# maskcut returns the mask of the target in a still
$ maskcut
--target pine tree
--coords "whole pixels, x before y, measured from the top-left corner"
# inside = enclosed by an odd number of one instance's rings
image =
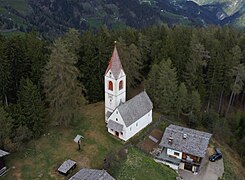
[[[176,103],[177,115],[179,119],[180,114],[184,112],[185,114],[186,110],[186,109],[188,105],[188,92],[186,87],[184,83],[181,83],[179,86],[177,96],[177,101]]]
[[[159,68],[158,64],[154,64],[151,69],[151,70],[148,75],[148,78],[146,82],[146,87],[147,91],[149,94],[149,95],[154,103],[154,107],[159,107],[158,95],[159,91],[158,88],[158,84],[156,80],[159,78]]]
[[[29,79],[23,79],[20,84],[20,91],[18,95],[18,99],[17,104],[20,109],[19,114],[18,120],[20,124],[27,127],[31,133],[33,137],[37,137],[41,135],[45,128],[47,122],[46,121],[46,113],[45,109],[44,104],[41,99],[41,95],[39,90],[36,85],[34,85],[32,81]]]
[[[200,95],[197,90],[193,90],[191,94],[189,100],[190,100],[189,103],[189,112],[188,116],[189,120],[189,126],[194,127],[198,125],[200,117],[201,105],[201,99]]]
[[[8,138],[9,138],[11,130],[11,125],[12,119],[1,105],[0,107],[0,122],[1,126],[0,135],[0,148],[4,146],[4,141]]]
[[[177,75],[176,70],[173,66],[172,68],[172,63],[170,59],[166,60],[162,60],[158,66],[154,65],[151,71],[150,71],[146,86],[150,96],[152,97],[153,101],[157,108],[159,108],[162,112],[167,113],[171,113],[175,107],[178,87],[177,86]],[[155,82],[155,87],[153,92],[151,89],[151,85],[154,84]]]
[[[60,125],[68,125],[75,117],[79,116],[81,109],[80,109],[84,101],[83,93],[83,88],[82,84],[78,80],[79,75],[79,71],[75,66],[78,58],[76,53],[74,49],[77,49],[76,45],[78,45],[79,37],[79,32],[71,30],[66,34],[64,39],[57,39],[54,43],[50,59],[45,68],[43,76],[43,83],[44,89],[46,96],[47,101],[49,104],[50,115],[55,122]]]
[[[238,66],[232,69],[231,76],[236,78],[235,79],[234,84],[232,86],[232,91],[230,97],[229,103],[227,108],[226,115],[227,115],[230,109],[232,102],[234,98],[234,96],[235,96],[241,92],[244,84],[245,78],[245,68],[244,64],[239,64]]]
[[[139,50],[135,44],[130,44],[128,47],[122,38],[119,38],[118,47],[119,54],[122,64],[124,70],[127,76],[127,87],[135,87],[137,83],[141,82],[142,76],[140,72],[143,67],[142,61],[141,59],[141,55]]]

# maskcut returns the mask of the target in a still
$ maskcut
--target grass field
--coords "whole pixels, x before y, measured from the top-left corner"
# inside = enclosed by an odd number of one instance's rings
[[[62,177],[56,171],[57,167],[65,160],[69,158],[75,160],[78,164],[77,170],[81,167],[98,168],[102,168],[104,156],[112,149],[120,147],[122,144],[110,136],[106,131],[104,120],[104,104],[102,103],[95,104],[86,106],[85,111],[85,117],[78,120],[71,128],[67,129],[54,128],[44,135],[38,140],[30,142],[29,144],[18,153],[10,155],[8,159],[8,166],[11,167],[15,166],[15,169],[11,168],[5,179],[13,180],[16,179],[37,179],[39,175],[43,179],[61,179]],[[85,137],[83,142],[81,151],[77,151],[77,144],[73,140],[78,133]]]
[[[134,180],[173,180],[175,179],[177,174],[176,175],[175,171],[161,164],[155,162],[152,158],[147,156],[136,148],[130,148],[129,151],[127,159],[122,164],[120,169],[114,170],[114,172],[116,179],[121,180],[129,180],[127,179]]]
[[[102,169],[105,156],[110,152],[123,146],[123,143],[108,134],[105,127],[104,118],[104,103],[97,103],[95,104],[87,105],[84,110],[85,114],[84,117],[78,120],[68,129],[57,127],[53,127],[44,135],[40,139],[30,142],[17,153],[14,153],[7,157],[7,165],[10,169],[7,174],[3,179],[11,180],[20,179],[30,180],[35,179],[66,179],[57,173],[57,169],[62,162],[67,159],[73,159],[78,163],[78,167],[73,171],[75,172],[82,167]],[[128,160],[120,165],[121,168],[119,172],[115,173],[115,179],[126,179],[125,173],[128,173],[129,177],[141,177],[141,173],[150,171],[155,179],[161,179],[165,177],[171,178],[175,176],[174,172],[167,167],[162,167],[162,165],[156,163],[149,157],[134,149],[130,149],[128,156]],[[73,140],[77,134],[83,135],[84,139],[82,143],[82,151],[77,151],[77,145]],[[131,168],[139,169],[135,175]],[[135,162],[135,166],[129,163],[132,161]],[[160,167],[161,171],[158,171]]]

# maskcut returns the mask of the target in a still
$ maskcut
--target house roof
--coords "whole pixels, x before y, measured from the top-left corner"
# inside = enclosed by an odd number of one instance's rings
[[[112,112],[108,111],[107,110],[106,117],[109,118],[111,116]]]
[[[79,171],[68,180],[115,180],[111,175],[104,170],[88,169],[84,168]]]
[[[128,127],[142,117],[153,109],[153,105],[149,97],[145,91],[142,92],[118,107],[118,110],[120,113],[124,122],[125,122],[126,127]]]
[[[212,134],[192,129],[179,126],[175,125],[169,125],[166,129],[160,143],[160,146],[169,148],[200,157],[204,157],[206,153],[206,150],[208,146],[210,138],[211,138]],[[172,139],[171,142],[169,142],[169,139]]]
[[[123,125],[111,120],[110,119],[107,125],[107,129],[108,128],[112,129],[118,132],[122,132],[123,128]]]
[[[7,152],[0,149],[0,157],[3,157],[10,154],[10,153]]]
[[[114,51],[113,50],[112,56],[111,58],[105,74],[107,74],[107,73],[110,69],[115,79],[118,79],[120,73],[122,69],[122,65],[120,60],[116,46],[116,42],[115,44]]]
[[[70,169],[76,165],[76,162],[72,160],[68,159],[70,160],[67,160],[64,162],[63,163],[58,169],[59,172],[66,174]]]

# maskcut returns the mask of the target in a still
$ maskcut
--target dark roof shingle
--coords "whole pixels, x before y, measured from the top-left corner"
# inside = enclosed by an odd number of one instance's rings
[[[118,132],[122,132],[123,128],[123,125],[111,120],[110,119],[107,125],[107,129],[108,128],[112,129]]]
[[[206,150],[208,146],[210,138],[211,138],[212,134],[192,129],[179,126],[175,125],[169,125],[166,129],[160,143],[160,146],[169,148],[200,157],[204,157],[206,153]],[[169,142],[169,138],[171,138],[173,142],[169,143]],[[186,138],[183,137],[185,136]]]
[[[68,180],[115,180],[111,175],[104,170],[88,169],[84,168],[79,171]]]
[[[118,107],[118,111],[119,111],[125,123],[126,127],[128,127],[142,117],[153,109],[153,105],[149,97],[145,91],[142,92]]]

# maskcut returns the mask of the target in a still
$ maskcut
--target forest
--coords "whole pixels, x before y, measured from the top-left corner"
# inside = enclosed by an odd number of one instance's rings
[[[245,75],[245,33],[229,27],[223,27],[211,26],[203,28],[194,28],[179,26],[170,28],[163,26],[154,27],[137,30],[130,28],[119,30],[109,30],[103,26],[97,31],[88,30],[81,35],[78,31],[71,29],[63,36],[52,42],[40,39],[37,33],[33,32],[20,36],[0,37],[0,96],[1,100],[0,113],[0,122],[1,126],[0,137],[0,147],[13,152],[30,140],[38,138],[52,126],[68,127],[73,120],[82,113],[83,105],[104,100],[104,73],[107,66],[116,40],[120,58],[127,76],[127,91],[144,86],[154,104],[154,110],[167,116],[184,121],[190,128],[202,127],[213,134],[215,138],[228,145],[238,153],[244,166],[245,166]]]

